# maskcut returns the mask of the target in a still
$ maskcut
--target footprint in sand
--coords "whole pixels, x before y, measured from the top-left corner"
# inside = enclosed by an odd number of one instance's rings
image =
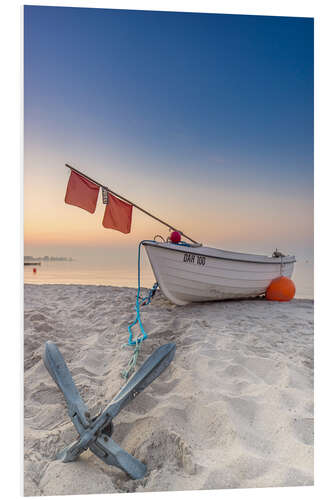
[[[51,386],[44,383],[40,383],[37,389],[35,389],[31,396],[31,400],[40,405],[44,405],[49,404],[47,405],[57,404],[62,401],[60,392],[56,386]]]
[[[139,397],[134,399],[131,403],[126,409],[128,412],[133,413],[139,415],[144,415],[148,414],[150,410],[151,410],[159,403],[158,399],[145,392],[146,393],[141,393]]]
[[[113,476],[105,474],[104,470],[96,466],[94,456],[86,454],[88,456],[81,456],[80,460],[70,463],[64,463],[57,461],[51,463],[46,470],[41,479],[39,485],[42,490],[44,495],[54,495],[54,491],[57,491],[57,495],[69,495],[77,493],[77,485],[80,484],[81,492],[85,494],[96,494],[100,493],[108,494],[118,492],[113,482]]]
[[[299,419],[294,419],[291,425],[293,431],[297,439],[304,444],[313,446],[314,436],[314,423],[313,418],[303,418]]]
[[[176,468],[182,469],[188,474],[195,474],[196,470],[196,466],[193,460],[192,450],[188,444],[184,441],[180,435],[172,431],[161,430],[155,431],[137,448],[137,455],[139,459],[148,463],[148,471],[161,468],[167,463],[169,467],[171,464]]]
[[[159,395],[163,395],[165,394],[172,393],[173,389],[181,382],[181,379],[177,378],[175,379],[174,379],[169,382],[166,381],[162,383],[160,382],[155,381],[152,387],[155,393]]]
[[[53,326],[46,322],[41,322],[43,323],[38,323],[34,325],[34,330],[41,333],[48,333],[54,330]]]
[[[203,486],[203,489],[213,489],[234,488],[245,487],[250,485],[251,480],[256,479],[264,475],[268,469],[274,466],[270,460],[254,457],[255,456],[240,455],[240,456],[226,464],[222,467],[210,473],[206,481]]]
[[[37,314],[32,314],[29,319],[34,322],[44,321],[48,320],[47,319],[44,315],[40,313],[35,313]]]

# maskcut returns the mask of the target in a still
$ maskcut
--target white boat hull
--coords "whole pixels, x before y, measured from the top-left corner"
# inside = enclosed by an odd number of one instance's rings
[[[293,272],[295,257],[291,256],[283,257],[271,257],[231,252],[205,247],[190,247],[168,243],[145,242],[144,245],[156,279],[164,295],[172,302],[178,305],[185,305],[191,302],[211,301],[254,297],[264,294],[271,281],[281,275],[291,277]]]

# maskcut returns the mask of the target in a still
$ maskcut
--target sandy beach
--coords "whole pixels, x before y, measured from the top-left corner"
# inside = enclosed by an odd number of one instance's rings
[[[148,335],[139,354],[138,367],[158,346],[173,341],[177,346],[175,358],[166,371],[116,417],[113,439],[129,452],[148,465],[148,474],[141,480],[131,480],[119,469],[106,465],[88,450],[75,462],[66,464],[55,460],[56,452],[74,440],[77,434],[68,416],[63,396],[45,368],[42,359],[45,342],[51,340],[57,344],[67,363],[82,397],[93,414],[106,406],[124,383],[120,373],[127,363],[134,349],[122,346],[127,342],[127,325],[133,320],[136,289],[105,286],[59,285],[25,285],[24,378],[25,496],[125,492],[134,492],[313,485],[313,300],[297,299],[287,303],[268,302],[262,299],[206,303],[176,306],[168,302],[159,291],[149,306],[143,309],[142,318]]]

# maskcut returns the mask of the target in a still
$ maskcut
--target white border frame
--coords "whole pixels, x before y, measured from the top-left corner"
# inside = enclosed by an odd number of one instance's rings
[[[103,0],[57,1],[29,0],[26,5],[40,5],[194,12],[205,12],[306,17],[315,17],[315,258],[315,487],[196,491],[181,492],[184,499],[214,497],[222,495],[226,498],[291,498],[304,500],[308,498],[328,498],[333,491],[333,479],[331,471],[332,429],[332,354],[331,297],[332,270],[329,264],[332,252],[332,177],[331,169],[332,117],[333,113],[332,98],[333,81],[332,74],[332,8],[329,2],[290,1],[281,0],[277,2],[239,0],[225,1],[198,0],[184,1],[107,1]],[[2,240],[1,251],[3,269],[0,303],[5,305],[2,315],[2,343],[1,378],[3,385],[1,392],[3,407],[1,414],[1,469],[2,473],[1,492],[4,498],[18,498],[23,491],[23,472],[22,468],[23,444],[22,404],[23,388],[23,328],[22,324],[23,242],[23,223],[22,116],[23,102],[21,34],[22,20],[22,2],[15,0],[5,0],[1,5],[1,60],[2,64],[1,99],[2,164],[1,219]],[[100,495],[63,496],[64,499],[100,499]],[[150,498],[155,498],[178,493],[150,493]],[[135,493],[137,500],[141,500],[143,494]],[[20,492],[18,478],[22,478]]]

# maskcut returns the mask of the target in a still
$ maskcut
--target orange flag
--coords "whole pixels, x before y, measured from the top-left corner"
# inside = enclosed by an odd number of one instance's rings
[[[65,199],[65,203],[72,205],[77,206],[91,213],[95,212],[99,190],[99,186],[82,176],[71,170],[71,174],[68,182],[66,194]]]
[[[110,193],[108,193],[108,204],[106,204],[104,216],[102,224],[105,228],[109,228],[114,229],[126,234],[130,233],[131,228],[132,212],[133,206],[117,198]]]

